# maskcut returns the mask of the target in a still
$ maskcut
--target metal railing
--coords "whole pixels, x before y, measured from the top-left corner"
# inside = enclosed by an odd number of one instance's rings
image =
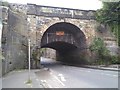
[[[64,42],[76,45],[75,41],[72,35],[73,34],[68,34],[60,35],[56,35],[56,33],[47,33],[43,44],[45,45],[46,44],[54,42]]]

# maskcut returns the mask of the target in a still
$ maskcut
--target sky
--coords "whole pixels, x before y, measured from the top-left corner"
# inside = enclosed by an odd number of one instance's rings
[[[99,0],[4,0],[9,2],[12,3],[21,3],[22,4],[31,3],[39,5],[51,6],[60,7],[71,8],[76,9],[91,10],[96,10],[101,8],[102,6],[102,2]]]

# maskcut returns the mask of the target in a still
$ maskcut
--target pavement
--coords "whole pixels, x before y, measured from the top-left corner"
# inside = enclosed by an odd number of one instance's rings
[[[54,74],[53,71],[51,74],[51,69],[45,68],[37,70],[31,70],[30,75],[32,83],[31,81],[31,83],[27,83],[29,74],[28,70],[25,70],[13,71],[7,74],[1,78],[0,79],[0,89],[5,88],[53,88],[51,87],[58,88],[62,88],[60,87],[65,88],[67,87],[64,85],[65,84],[61,82],[61,80],[63,81],[62,79],[58,78],[59,76]],[[84,83],[86,87],[86,83],[84,81]],[[83,87],[83,82],[81,84]],[[73,71],[75,71],[74,69]],[[83,71],[85,71],[84,69]],[[82,71],[81,73],[83,73]],[[71,69],[70,70],[71,72]]]
[[[74,64],[64,63],[58,62],[64,65],[73,66],[87,68],[96,69],[103,70],[116,71],[120,71],[120,65],[119,64],[117,65],[107,65],[109,66],[103,65],[80,65]]]
[[[38,78],[42,83],[45,88],[67,88],[65,86],[57,75],[53,72],[52,71],[52,70],[48,68],[45,68],[41,70],[36,72],[36,74],[38,77]]]
[[[53,60],[43,58],[43,61],[40,63],[42,64],[51,71],[51,73],[57,77],[61,83],[62,86],[59,87],[70,88],[118,88],[118,77],[119,79],[118,71],[104,70],[90,68],[86,68],[77,66],[67,65],[65,63],[65,65]],[[46,78],[44,78],[44,79],[48,85],[53,87],[54,88],[57,86],[52,83],[54,81],[50,80],[50,81]],[[39,74],[38,72],[38,76],[40,76]],[[105,67],[103,66],[102,66],[100,67]]]
[[[2,78],[0,78],[0,90],[2,89]]]
[[[42,84],[41,83],[38,79],[36,75],[35,74],[36,71],[40,71],[38,70],[31,70],[30,75],[29,72],[28,70],[19,70],[17,71],[12,71],[1,78],[0,79],[2,82],[1,87],[0,85],[0,89],[3,88],[43,88]],[[28,83],[29,78],[29,74],[30,76],[31,81],[32,82]]]
[[[46,83],[46,81],[42,79],[49,78],[45,80],[47,80],[47,82],[55,81],[53,82],[57,84],[56,85],[55,87],[59,87],[58,85],[62,84],[61,85],[64,89],[64,86],[60,81],[55,75],[51,75],[51,73],[48,73],[49,69],[43,68],[41,69],[37,69],[31,70],[30,75],[29,73],[29,71],[27,70],[20,70],[12,71],[1,78],[0,79],[0,89],[3,88],[42,88],[51,87],[50,85],[48,86],[49,85],[44,83]],[[87,68],[96,69],[106,70],[115,71],[119,71],[119,65],[112,65],[108,67],[102,66],[93,66],[87,65],[83,67]],[[31,83],[27,83],[29,74],[31,78],[32,83],[31,81]],[[56,82],[57,80],[59,82]]]

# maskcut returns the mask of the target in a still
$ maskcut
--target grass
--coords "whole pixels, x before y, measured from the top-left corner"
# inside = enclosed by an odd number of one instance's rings
[[[26,82],[26,84],[31,84],[32,82],[31,78],[30,80],[29,78]]]

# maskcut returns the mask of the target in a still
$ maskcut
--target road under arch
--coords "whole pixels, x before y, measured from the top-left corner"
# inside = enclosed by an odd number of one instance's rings
[[[86,38],[83,32],[76,26],[70,23],[64,22],[58,22],[60,23],[56,23],[50,26],[44,33],[41,40],[41,48],[51,48],[56,50],[56,59],[64,62],[78,63],[83,64],[87,63],[87,49]]]

